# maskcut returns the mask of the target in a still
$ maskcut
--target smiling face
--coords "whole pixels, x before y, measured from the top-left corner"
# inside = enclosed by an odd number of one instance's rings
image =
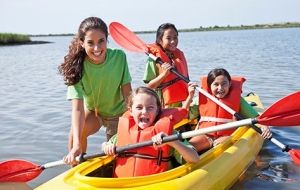
[[[92,30],[87,31],[85,37],[84,36],[84,41],[80,41],[81,45],[85,50],[85,51],[88,56],[88,58],[87,58],[91,63],[96,64],[100,64],[104,62],[106,54],[107,46],[107,39],[105,33],[104,33],[100,30],[94,29],[90,29]]]
[[[153,125],[157,115],[158,115],[159,111],[156,98],[152,95],[144,93],[138,93],[133,97],[132,102],[133,102],[131,107],[128,107],[128,109],[135,122],[139,127],[143,129],[149,127]]]
[[[172,28],[169,28],[165,30],[163,35],[161,39],[157,41],[159,42],[158,43],[163,47],[167,54],[168,52],[169,54],[173,52],[176,48],[178,44],[178,35],[176,31]]]
[[[212,93],[216,98],[223,98],[228,94],[231,83],[225,75],[220,75],[218,76],[217,76],[210,86]]]

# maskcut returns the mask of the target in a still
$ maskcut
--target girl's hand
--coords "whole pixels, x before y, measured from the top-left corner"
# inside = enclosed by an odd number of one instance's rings
[[[193,97],[195,93],[195,89],[197,85],[195,82],[189,82],[188,84],[188,88],[189,94],[192,98]]]
[[[161,67],[163,70],[162,74],[165,76],[166,76],[170,73],[170,69],[173,68],[170,64],[165,62],[165,63],[162,64]]]
[[[109,142],[103,142],[101,146],[103,148],[101,148],[104,153],[109,156],[116,155],[115,151],[116,145]]]
[[[269,128],[269,127],[265,125],[261,125],[262,134],[261,135],[264,139],[268,139],[272,137],[272,133]]]
[[[77,155],[78,156],[81,152],[81,148],[78,146],[74,146],[70,151],[63,159],[63,161],[67,164],[71,165],[72,166],[76,166],[78,164],[76,160],[75,161]]]
[[[162,144],[162,141],[163,137],[168,136],[166,133],[162,132],[159,133],[152,137],[153,144],[154,148],[158,148],[165,145],[166,144]]]

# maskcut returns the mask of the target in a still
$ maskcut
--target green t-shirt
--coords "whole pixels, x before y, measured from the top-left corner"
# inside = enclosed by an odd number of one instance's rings
[[[242,96],[240,99],[240,108],[238,113],[245,118],[249,118],[256,117],[258,115],[255,109],[249,105],[249,104]],[[199,109],[199,97],[197,96],[198,97],[194,97],[193,100],[190,105],[189,114],[189,119],[191,120],[196,118],[200,116]]]
[[[172,147],[170,147],[170,149],[169,156],[172,157],[170,156],[174,157],[179,164],[185,164],[186,162],[178,151]],[[107,142],[109,142],[113,144],[117,144],[117,134],[110,138],[111,139]],[[184,141],[182,143],[187,146],[191,148],[195,149],[185,138]],[[169,164],[168,168],[171,169],[173,168],[172,164],[170,161]],[[177,130],[173,130],[173,135],[178,134],[178,131]]]
[[[85,57],[84,63],[83,76],[81,80],[76,84],[68,87],[67,98],[68,100],[77,99],[84,99],[84,103],[86,108],[93,111],[97,106],[99,114],[107,117],[114,116],[121,114],[126,110],[124,99],[122,94],[121,87],[122,86],[132,81],[130,74],[125,53],[121,50],[117,49],[111,49],[107,48],[106,57],[105,61],[101,64],[97,65],[90,63]]]

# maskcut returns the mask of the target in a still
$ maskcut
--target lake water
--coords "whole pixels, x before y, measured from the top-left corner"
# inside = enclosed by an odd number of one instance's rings
[[[0,122],[1,126],[0,137],[1,144],[0,149],[1,153],[0,162],[12,159],[24,159],[40,165],[59,160],[67,154],[67,139],[70,125],[71,103],[66,100],[66,87],[63,83],[62,77],[58,74],[57,67],[62,61],[67,52],[72,37],[38,37],[31,40],[41,40],[54,42],[49,44],[13,46],[0,47],[1,66],[0,79],[1,83],[0,92]],[[212,69],[216,67],[224,67],[234,76],[243,76],[247,79],[243,87],[243,94],[253,92],[258,94],[266,108],[281,98],[300,89],[300,28],[292,28],[288,29],[271,29],[232,31],[179,33],[179,48],[184,51],[188,64],[191,81],[199,82],[199,78],[205,75]],[[300,167],[294,164],[288,154],[269,141],[265,141],[262,149],[257,158],[259,165],[252,164],[242,177],[231,189],[298,189],[300,184]],[[126,51],[131,73],[133,79],[132,84],[133,88],[143,84],[142,79],[147,57],[143,54]],[[272,131],[276,139],[294,149],[300,149],[299,139],[300,127],[272,127]],[[27,183],[34,188],[70,168],[68,166],[59,166],[45,170],[35,179]],[[89,138],[88,153],[100,152],[100,145],[105,139],[104,129]],[[152,43],[155,39],[155,34],[140,34],[140,38],[147,43]],[[108,47],[120,48],[110,37]]]

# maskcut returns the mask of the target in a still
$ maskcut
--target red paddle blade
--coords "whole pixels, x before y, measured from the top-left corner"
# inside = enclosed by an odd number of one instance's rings
[[[30,162],[23,160],[10,160],[8,161],[7,161],[0,163],[0,182],[27,182],[37,177],[42,171],[41,167],[34,164]]]
[[[286,96],[273,104],[267,109],[258,117],[258,123],[267,125],[272,126],[300,126],[300,91],[299,91]]]
[[[114,41],[122,47],[130,51],[135,52],[144,53],[148,52],[148,50],[147,46],[137,35],[121,24],[117,22],[112,22],[111,24],[110,22],[109,28],[110,34]]]
[[[291,149],[290,151],[289,149],[289,153],[291,157],[295,164],[296,163],[298,165],[300,165],[300,151],[295,149]]]

